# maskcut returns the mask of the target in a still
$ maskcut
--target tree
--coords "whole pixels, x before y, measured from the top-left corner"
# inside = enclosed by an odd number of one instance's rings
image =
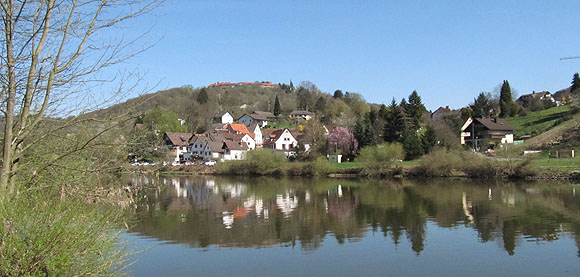
[[[342,99],[344,97],[343,93],[340,89],[336,89],[338,90],[335,90],[333,97],[336,99]]]
[[[426,154],[430,153],[434,147],[437,143],[437,139],[435,130],[432,126],[428,125],[425,132],[421,138],[421,141],[424,152]]]
[[[368,116],[363,119],[358,120],[353,132],[354,136],[358,142],[360,148],[367,146],[376,144],[375,129]]]
[[[144,14],[159,4],[155,1],[134,3],[128,0],[93,0],[81,1],[45,0],[43,1],[0,1],[2,16],[0,46],[1,63],[0,68],[2,91],[0,95],[0,106],[4,116],[4,125],[2,163],[0,171],[0,198],[8,188],[8,194],[14,191],[14,178],[18,173],[18,162],[27,150],[50,134],[50,132],[37,136],[32,134],[47,117],[59,114],[82,113],[92,108],[77,104],[78,109],[72,106],[70,100],[81,92],[87,99],[91,98],[90,92],[94,87],[95,74],[107,68],[117,64],[141,52],[147,48],[140,48],[134,41],[105,41],[106,33],[128,19]],[[80,120],[79,117],[72,117],[67,124]],[[56,159],[66,154],[61,153]]]
[[[273,113],[276,117],[277,116],[281,114],[281,107],[279,99],[277,95],[276,94],[274,108]]]
[[[208,102],[208,96],[207,92],[205,88],[201,88],[199,92],[197,98],[197,102],[202,105]]]
[[[508,81],[504,79],[502,86],[501,85],[500,98],[499,104],[500,106],[500,117],[506,117],[513,116],[515,112],[512,95],[511,89]]]
[[[323,113],[326,107],[326,98],[324,96],[320,96],[317,101],[315,105],[315,111],[321,114]]]
[[[409,130],[404,133],[403,147],[406,154],[406,158],[407,160],[411,160],[416,158],[422,155],[424,152],[421,142],[418,137],[416,131],[410,130]]]
[[[353,134],[347,129],[343,127],[337,127],[327,136],[327,142],[328,152],[331,153],[344,154],[342,155],[350,156],[354,155],[354,154],[358,148],[358,142],[355,138]]]
[[[155,107],[153,110],[143,115],[140,119],[145,126],[151,130],[155,131],[160,136],[166,132],[187,132],[187,126],[181,123],[177,115],[172,111],[168,109],[164,108]]]
[[[491,114],[491,105],[489,101],[489,98],[486,93],[482,92],[481,92],[475,100],[474,98],[474,103],[470,105],[470,107],[472,111],[472,115],[474,118],[478,118],[489,117]]]
[[[404,132],[406,128],[404,118],[400,108],[395,101],[394,97],[392,101],[388,108],[385,120],[385,122],[383,138],[385,142],[402,142],[402,137]]]
[[[413,91],[408,99],[408,104],[404,107],[406,115],[410,118],[410,123],[408,127],[414,130],[418,130],[420,127],[420,123],[422,118],[423,112],[427,110],[422,103],[421,98],[416,91]]]
[[[573,78],[570,89],[571,94],[580,94],[580,78],[579,73],[575,73],[573,76]]]

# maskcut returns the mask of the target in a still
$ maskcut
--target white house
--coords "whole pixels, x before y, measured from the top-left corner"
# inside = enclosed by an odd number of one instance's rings
[[[253,123],[258,123],[262,128],[268,125],[269,121],[275,118],[275,117],[272,113],[268,112],[254,111],[253,113],[249,114],[245,114],[238,118],[238,123],[249,125]]]
[[[228,160],[243,160],[248,150],[248,146],[244,143],[237,143],[233,141],[224,141],[222,147],[224,153],[223,156],[223,160],[227,161]]]
[[[263,139],[261,129],[258,123],[252,123],[247,127],[250,133],[251,133],[255,136],[253,138],[255,142],[256,146],[261,146],[263,143]]]
[[[185,133],[165,132],[164,137],[165,145],[171,149],[172,156],[174,157],[173,162],[180,162],[189,158],[188,155],[188,147],[190,140],[194,135],[190,133]]]
[[[270,134],[268,138],[265,139],[264,146],[265,147],[269,148],[274,150],[283,151],[287,157],[295,155],[295,147],[297,146],[298,142],[296,139],[287,128],[283,129],[277,130]]]
[[[206,144],[209,140],[207,137],[203,136],[197,136],[191,139],[188,151],[190,153],[191,157],[196,157],[203,158],[203,153],[206,146]]]
[[[475,149],[479,149],[487,147],[492,143],[514,143],[514,127],[509,124],[506,120],[498,118],[468,118],[461,129],[460,138],[460,144],[468,144]]]
[[[214,123],[229,124],[234,122],[234,119],[232,115],[228,112],[221,112],[214,114],[213,119],[213,121]]]

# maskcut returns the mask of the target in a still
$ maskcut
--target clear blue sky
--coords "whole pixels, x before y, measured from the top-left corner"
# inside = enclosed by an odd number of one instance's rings
[[[331,93],[337,89],[360,93],[368,102],[389,103],[394,96],[398,100],[417,89],[428,109],[447,105],[457,108],[467,105],[480,91],[491,91],[506,78],[519,94],[542,90],[555,91],[570,85],[573,73],[580,71],[580,59],[560,61],[561,57],[580,56],[580,1],[341,1],[306,1],[210,0],[188,1],[168,0],[154,15],[141,18],[134,26],[152,28],[149,39],[161,38],[152,49],[133,60],[128,65],[146,74],[149,83],[161,82],[159,89],[189,85],[200,87],[219,81],[267,81],[287,83],[292,80],[295,85],[304,79],[313,82],[323,91]]]

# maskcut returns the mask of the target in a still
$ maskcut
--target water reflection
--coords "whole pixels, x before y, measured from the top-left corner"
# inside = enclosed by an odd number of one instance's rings
[[[469,181],[431,180],[427,183],[406,181],[400,182],[369,181],[359,182],[338,180],[256,179],[236,179],[191,177],[154,179],[142,177],[132,177],[130,182],[141,184],[165,184],[161,189],[152,189],[141,195],[132,232],[166,241],[204,248],[214,245],[221,247],[249,247],[258,248],[276,245],[299,247],[304,250],[314,250],[322,246],[325,240],[334,239],[340,244],[358,241],[372,233],[381,233],[396,246],[405,239],[417,256],[427,248],[425,241],[431,225],[451,230],[461,227],[473,229],[477,232],[478,241],[482,243],[495,242],[510,255],[515,255],[521,245],[528,243],[541,244],[558,240],[563,237],[572,238],[580,247],[580,202],[576,193],[576,185],[566,184],[548,184],[480,183]]]

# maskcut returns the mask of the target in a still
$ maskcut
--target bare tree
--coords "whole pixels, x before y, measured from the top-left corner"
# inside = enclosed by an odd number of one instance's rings
[[[38,140],[31,135],[46,117],[68,111],[78,115],[90,109],[88,105],[79,105],[80,100],[84,103],[97,104],[109,99],[96,100],[90,92],[104,76],[98,74],[104,69],[124,61],[147,48],[143,47],[135,50],[135,41],[112,36],[114,30],[124,22],[148,12],[160,4],[160,1],[132,0],[0,0],[1,33],[0,44],[0,109],[4,116],[4,131],[2,143],[2,167],[0,171],[0,197],[7,193],[12,194],[14,190],[13,178],[18,170],[18,162],[22,155],[31,144]]]

